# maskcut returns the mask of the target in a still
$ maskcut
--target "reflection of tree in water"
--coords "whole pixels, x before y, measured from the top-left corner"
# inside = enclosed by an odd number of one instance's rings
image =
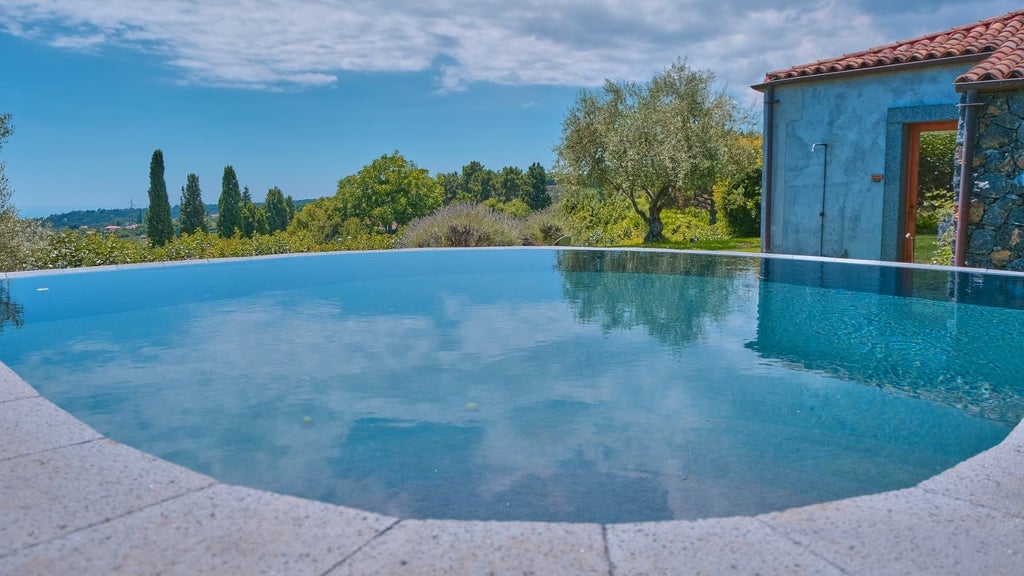
[[[563,294],[573,305],[579,320],[598,323],[607,331],[644,326],[651,336],[671,346],[678,346],[694,341],[703,335],[709,321],[719,321],[728,313],[735,288],[732,277],[739,273],[750,272],[754,265],[741,259],[722,257],[707,257],[659,252],[627,251],[590,251],[568,250],[557,254],[557,267],[563,278]]]
[[[8,323],[17,328],[23,327],[23,306],[13,300],[10,293],[9,281],[0,282],[0,333]]]

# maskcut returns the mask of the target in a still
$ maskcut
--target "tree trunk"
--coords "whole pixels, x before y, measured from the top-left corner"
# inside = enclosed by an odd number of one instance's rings
[[[649,218],[645,219],[649,229],[644,239],[644,243],[664,240],[663,231],[664,226],[660,217],[661,209],[651,206],[649,213]]]

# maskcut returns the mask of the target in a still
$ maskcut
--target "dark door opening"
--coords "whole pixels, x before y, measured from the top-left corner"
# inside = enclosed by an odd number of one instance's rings
[[[906,160],[902,246],[902,261],[931,264],[951,264],[950,244],[940,237],[950,226],[956,194],[953,189],[953,170],[955,163],[955,145],[958,123],[954,120],[910,124]]]

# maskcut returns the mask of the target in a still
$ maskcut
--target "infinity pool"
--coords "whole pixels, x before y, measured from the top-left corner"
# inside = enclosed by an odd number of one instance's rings
[[[1000,442],[1024,415],[1024,282],[1021,278],[828,262],[638,251],[480,249],[331,254],[12,276],[0,284],[0,359],[53,401],[109,437],[224,481],[410,518],[623,522],[751,514],[910,486]]]

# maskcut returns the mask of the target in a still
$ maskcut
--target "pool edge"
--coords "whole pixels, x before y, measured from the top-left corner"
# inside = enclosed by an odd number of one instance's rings
[[[761,572],[766,573],[1016,573],[1024,559],[1019,537],[1024,523],[1024,421],[999,444],[911,488],[807,506],[755,516],[606,525],[397,519],[359,510],[225,484],[109,440],[48,401],[0,361],[0,414],[8,414],[0,428],[6,431],[0,443],[0,483],[11,493],[30,497],[2,499],[0,537],[16,532],[21,544],[0,552],[0,573],[108,573],[116,569],[131,573],[162,571],[197,573],[208,571],[355,574],[390,573],[402,569],[416,573],[462,573],[523,571],[564,574],[597,573]],[[119,503],[120,509],[69,513],[64,504],[98,492],[96,486],[111,493],[137,492],[138,496]],[[59,458],[69,473],[60,476],[35,474]],[[106,452],[119,454],[117,469],[102,457]],[[25,506],[38,494],[49,494],[51,498]],[[64,527],[47,537],[47,529],[54,523]],[[32,525],[36,536],[19,532]]]

